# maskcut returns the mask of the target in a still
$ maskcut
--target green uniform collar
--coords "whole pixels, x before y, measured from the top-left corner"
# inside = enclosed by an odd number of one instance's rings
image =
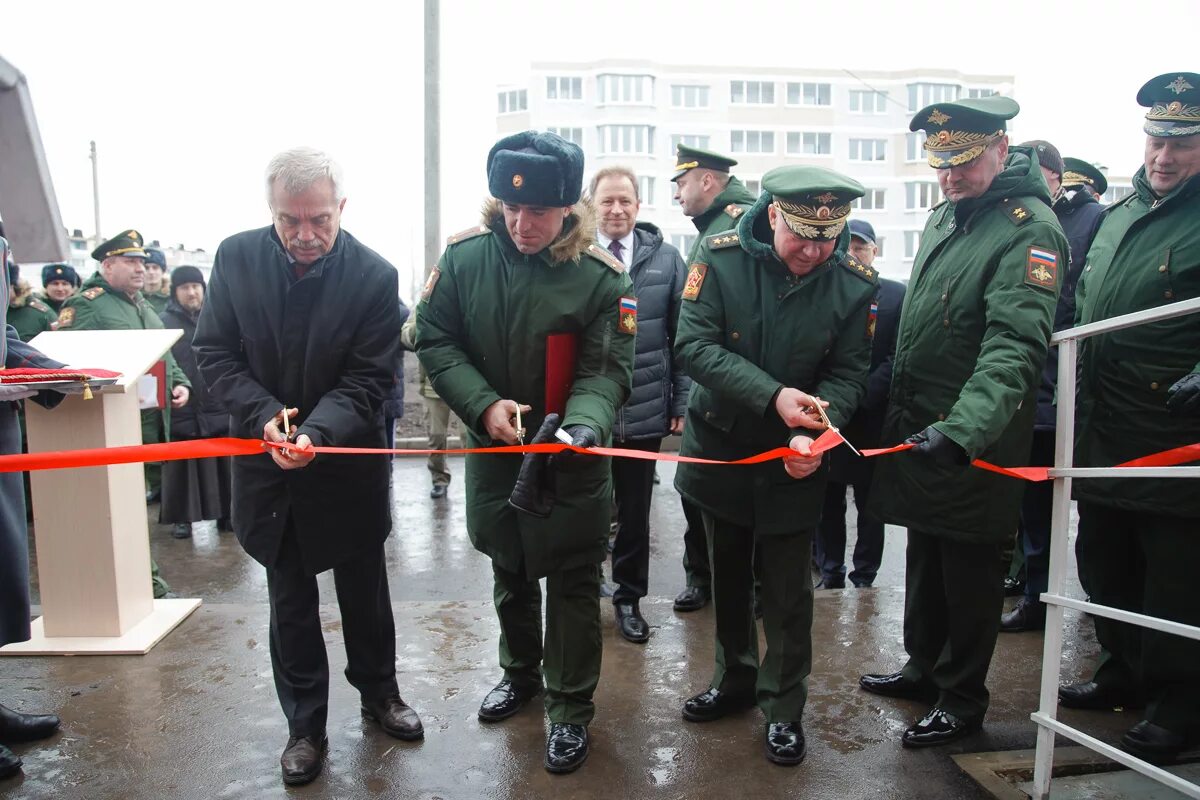
[[[1154,207],[1172,203],[1177,199],[1184,199],[1194,196],[1200,189],[1200,175],[1196,175],[1182,182],[1166,196],[1160,198],[1153,191],[1146,177],[1146,170],[1144,166],[1137,171],[1132,180],[1134,190],[1147,206]]]
[[[1004,199],[1018,196],[1038,198],[1050,208],[1051,198],[1048,187],[1029,148],[1014,146],[1009,148],[1009,154],[1001,171],[984,194],[975,198],[968,198],[951,204],[956,224],[961,226],[975,213],[998,203]]]
[[[692,218],[693,223],[702,236],[707,233],[709,225],[731,204],[740,205],[747,205],[754,204],[758,198],[750,192],[746,186],[736,176],[732,176],[724,189],[716,197],[707,210]]]

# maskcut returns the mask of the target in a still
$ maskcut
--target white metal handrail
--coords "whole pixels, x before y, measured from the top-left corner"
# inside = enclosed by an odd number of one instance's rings
[[[1200,478],[1200,467],[1101,468],[1074,468],[1073,457],[1078,341],[1096,335],[1200,312],[1200,297],[1093,323],[1054,333],[1050,344],[1059,346],[1057,423],[1054,466],[1048,474],[1054,479],[1048,591],[1040,596],[1047,605],[1039,710],[1030,716],[1038,726],[1033,788],[1035,800],[1048,800],[1053,766],[1055,734],[1062,735],[1094,751],[1135,770],[1193,799],[1200,800],[1200,785],[1192,783],[1096,739],[1057,720],[1058,694],[1062,657],[1064,609],[1068,607],[1099,616],[1200,640],[1200,628],[1066,597],[1064,593],[1067,565],[1067,543],[1072,479],[1079,478],[1112,477]]]

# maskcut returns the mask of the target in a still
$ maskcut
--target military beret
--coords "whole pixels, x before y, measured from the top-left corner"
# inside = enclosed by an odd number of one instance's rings
[[[1144,131],[1150,136],[1161,137],[1192,136],[1200,133],[1200,88],[1200,73],[1165,73],[1152,79],[1142,86],[1137,95],[1137,103],[1151,110],[1145,115]]]
[[[1104,194],[1108,186],[1106,177],[1096,166],[1084,160],[1065,156],[1063,160],[1065,169],[1062,175],[1062,182],[1064,187],[1087,185],[1094,189],[1097,194]]]
[[[1037,155],[1039,165],[1048,169],[1061,177],[1065,169],[1062,157],[1057,148],[1049,142],[1044,140],[1031,140],[1022,143],[1020,146],[1032,149]]]
[[[488,154],[487,169],[489,190],[492,196],[507,203],[547,207],[564,207],[574,205],[581,197],[584,162],[584,154],[580,147],[553,133],[543,133],[530,130],[505,137],[496,143]]]
[[[143,247],[143,237],[137,230],[129,229],[101,244],[92,252],[91,257],[95,260],[101,262],[107,258],[120,256],[146,259],[147,255]]]
[[[676,162],[673,168],[674,173],[670,181],[674,182],[691,169],[702,168],[724,173],[728,173],[738,162],[733,159],[718,153],[678,144],[677,149]]]
[[[156,264],[165,272],[167,269],[165,254],[162,249],[155,247],[146,247],[145,250],[146,255],[145,260],[147,264]]]
[[[857,181],[827,168],[814,166],[785,166],[770,170],[762,177],[762,189],[773,196],[773,201],[788,227],[798,236],[809,239],[836,239],[841,233],[849,216],[852,201],[865,195],[865,188]]]
[[[1003,135],[1006,129],[1006,121],[1016,116],[1020,106],[1010,98],[998,95],[936,104],[921,109],[910,121],[910,131],[924,130],[927,134],[925,144],[928,163],[938,169],[960,166],[973,160],[983,153],[989,144]]]
[[[57,280],[62,280],[68,282],[77,288],[81,285],[81,280],[75,269],[71,265],[60,263],[53,263],[43,266],[41,275],[43,288],[51,282]]]

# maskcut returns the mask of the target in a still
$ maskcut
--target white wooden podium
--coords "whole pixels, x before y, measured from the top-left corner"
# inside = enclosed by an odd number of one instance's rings
[[[31,472],[31,481],[38,575],[43,616],[33,621],[31,640],[0,648],[1,655],[145,654],[201,604],[199,599],[153,599],[143,467],[141,463]],[[142,444],[136,383],[182,334],[181,329],[123,331],[58,331],[39,334],[30,343],[48,356],[73,367],[103,368],[123,374],[115,384],[93,390],[93,400],[70,394],[55,410],[26,402],[26,422],[30,453]]]

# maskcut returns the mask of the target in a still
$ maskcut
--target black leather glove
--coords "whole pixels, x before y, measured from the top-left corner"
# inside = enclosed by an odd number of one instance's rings
[[[1200,373],[1190,373],[1179,380],[1168,389],[1166,405],[1169,413],[1176,415],[1192,415],[1200,413]]]
[[[509,505],[518,510],[540,518],[549,517],[555,505],[556,497],[554,475],[550,467],[551,454],[543,453],[529,453],[524,455],[518,477],[509,499]],[[558,414],[548,414],[530,443],[535,444],[552,443],[556,441],[555,433],[558,429],[561,418]]]
[[[946,466],[952,465],[965,466],[970,463],[966,453],[958,444],[934,427],[930,426],[924,430],[909,437],[904,443],[915,445],[910,452],[919,456],[932,459],[935,463]]]
[[[570,451],[564,451],[553,456],[551,460],[551,468],[558,471],[567,472],[577,471],[592,458]],[[588,448],[598,445],[598,434],[587,425],[577,425],[564,426],[563,431],[571,436],[571,444],[576,447]]]

